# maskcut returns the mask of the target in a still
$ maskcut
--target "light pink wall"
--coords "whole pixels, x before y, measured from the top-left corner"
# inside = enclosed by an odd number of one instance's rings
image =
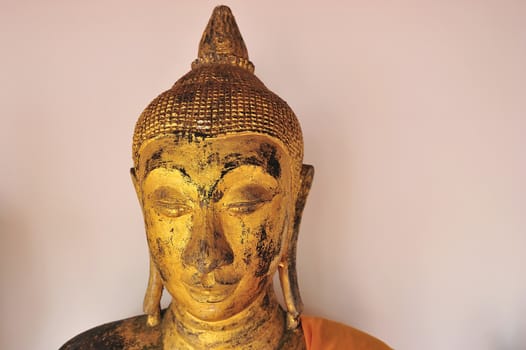
[[[325,1],[225,1],[234,11],[260,78],[291,105],[302,122],[306,143],[305,161],[316,166],[314,187],[305,212],[298,257],[300,281],[307,312],[348,323],[379,336],[398,349],[415,350],[489,349],[510,350],[526,349],[526,125],[526,4],[522,1]],[[215,1],[8,1],[0,2],[0,95],[2,112],[0,126],[0,246],[1,296],[0,349],[54,349],[70,337],[94,325],[139,313],[147,275],[147,255],[141,216],[129,177],[131,138],[135,120],[149,101],[187,71]]]

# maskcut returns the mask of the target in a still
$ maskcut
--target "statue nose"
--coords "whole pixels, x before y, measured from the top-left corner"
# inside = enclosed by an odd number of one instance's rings
[[[183,261],[188,266],[192,266],[197,269],[200,273],[205,274],[210,272],[222,266],[228,265],[233,263],[233,252],[231,247],[227,241],[219,225],[214,225],[214,219],[205,213],[199,213],[194,219],[190,240],[185,248],[183,255]]]

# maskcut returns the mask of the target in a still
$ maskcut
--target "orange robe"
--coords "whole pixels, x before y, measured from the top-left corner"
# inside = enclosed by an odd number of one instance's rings
[[[306,342],[307,350],[391,350],[391,348],[381,341],[363,332],[340,323],[316,317],[302,316],[301,322]]]

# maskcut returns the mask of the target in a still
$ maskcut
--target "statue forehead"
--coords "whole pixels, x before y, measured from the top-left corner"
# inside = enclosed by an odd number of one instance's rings
[[[143,145],[139,152],[139,171],[143,178],[154,169],[159,168],[177,169],[186,173],[193,178],[199,177],[203,172],[213,170],[220,173],[228,171],[243,165],[252,165],[261,166],[268,173],[277,179],[281,178],[283,170],[287,173],[290,169],[292,160],[286,148],[280,140],[264,134],[246,133],[244,134],[235,134],[204,138],[196,137],[181,138],[176,136],[167,136],[151,140]]]

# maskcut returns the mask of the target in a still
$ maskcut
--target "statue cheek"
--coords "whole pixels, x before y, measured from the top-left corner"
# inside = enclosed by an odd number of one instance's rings
[[[239,271],[245,270],[255,277],[260,278],[267,275],[272,267],[281,251],[282,245],[282,235],[284,218],[283,215],[273,215],[275,208],[268,206],[260,211],[247,215],[234,215],[227,213],[221,216],[220,224],[226,237],[232,248],[234,255],[234,264]]]
[[[243,256],[243,262],[247,267],[251,265],[253,254],[252,248],[251,250],[250,247],[246,246],[244,247]]]
[[[257,265],[254,275],[257,277],[262,277],[268,274],[270,266],[274,261],[278,255],[281,249],[281,241],[280,237],[274,237],[274,235],[268,233],[272,233],[272,225],[265,224],[260,227],[257,234],[259,238],[256,245]]]
[[[172,218],[161,217],[154,212],[149,212],[145,215],[146,231],[146,235],[150,253],[159,269],[169,271],[180,265],[181,254],[188,236],[188,219],[182,218],[170,219]]]

